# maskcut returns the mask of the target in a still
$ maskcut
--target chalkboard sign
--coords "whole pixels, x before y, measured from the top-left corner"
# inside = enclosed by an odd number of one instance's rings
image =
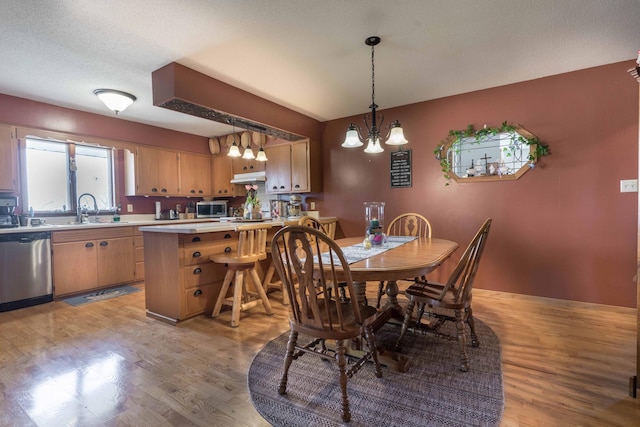
[[[411,150],[404,150],[400,151],[391,152],[390,162],[390,166],[391,188],[395,188],[412,187]]]

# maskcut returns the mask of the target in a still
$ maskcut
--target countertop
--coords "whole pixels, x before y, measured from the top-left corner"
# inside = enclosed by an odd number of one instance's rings
[[[261,222],[270,223],[274,226],[282,227],[288,225],[294,225],[298,223],[298,218],[281,218],[277,219],[266,219],[263,221],[242,222],[238,221],[228,221],[197,223],[186,223],[182,222],[178,224],[175,223],[140,227],[140,230],[144,232],[170,233],[183,234],[189,234],[215,232],[228,231],[235,231],[239,225],[260,223]],[[321,217],[317,219],[321,222],[328,222],[337,221],[337,217]]]
[[[75,224],[47,222],[45,224],[37,226],[25,226],[10,228],[0,228],[0,235],[6,234],[32,232],[55,231],[116,227],[139,226],[141,231],[152,232],[190,234],[195,233],[223,231],[234,231],[238,225],[243,222],[223,221],[219,219],[194,219],[162,220],[148,219],[146,215],[131,215],[130,218],[122,217],[122,220],[118,222],[112,222],[107,219],[102,219],[98,222],[91,222],[88,224]],[[281,226],[297,224],[298,219],[281,218],[277,220],[265,219],[264,222],[269,222],[276,226]],[[337,221],[337,217],[322,217],[318,219],[322,222]]]

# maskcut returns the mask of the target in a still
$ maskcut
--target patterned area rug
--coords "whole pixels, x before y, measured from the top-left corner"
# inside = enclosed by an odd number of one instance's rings
[[[121,286],[121,287],[106,289],[65,299],[63,301],[73,306],[78,306],[89,303],[114,298],[133,293],[138,292],[142,289],[130,286]]]
[[[494,332],[484,323],[476,319],[476,326],[480,343],[478,348],[469,347],[470,369],[467,373],[459,371],[460,357],[458,342],[430,336],[415,335],[409,331],[405,337],[402,353],[408,355],[412,363],[405,374],[383,367],[383,378],[376,379],[372,365],[364,366],[347,384],[351,415],[349,426],[497,426],[501,420],[504,404],[500,343]],[[338,384],[337,364],[325,361],[316,356],[307,354],[293,361],[290,370],[286,396],[278,395],[277,388],[281,377],[285,351],[289,331],[266,344],[254,359],[248,373],[248,384],[252,401],[258,412],[274,426],[329,426],[346,425],[341,420],[341,396]],[[376,335],[379,344],[386,348],[392,348],[399,333],[398,325],[385,325]],[[452,325],[447,331],[452,332],[456,328]]]

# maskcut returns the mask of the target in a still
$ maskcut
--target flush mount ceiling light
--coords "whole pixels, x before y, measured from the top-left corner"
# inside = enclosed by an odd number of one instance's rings
[[[94,93],[109,109],[113,111],[117,114],[122,111],[123,111],[134,102],[137,98],[133,95],[123,91],[108,89],[95,89]]]
[[[378,126],[382,126],[384,119],[384,115],[376,111],[378,107],[375,102],[375,76],[374,53],[374,47],[380,43],[380,38],[376,36],[372,36],[365,39],[365,44],[371,47],[372,92],[372,101],[370,107],[371,113],[365,115],[364,120],[367,131],[367,135],[363,137],[361,128],[352,123],[349,125],[342,147],[349,148],[354,148],[362,146],[365,141],[367,141],[366,153],[379,153],[385,151],[381,146],[381,142],[385,142],[388,145],[396,145],[400,146],[408,143],[404,136],[402,127],[397,120],[393,121],[386,129],[386,133],[383,137]]]

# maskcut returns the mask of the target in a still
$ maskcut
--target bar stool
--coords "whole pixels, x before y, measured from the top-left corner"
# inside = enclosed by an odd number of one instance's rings
[[[267,222],[257,224],[237,225],[236,230],[239,234],[238,246],[236,252],[218,254],[210,257],[211,262],[227,264],[228,268],[223,284],[213,310],[211,317],[217,317],[220,313],[223,304],[232,306],[231,327],[239,327],[240,317],[240,312],[247,310],[261,304],[269,316],[273,314],[271,306],[256,270],[256,263],[266,258],[266,247],[267,231],[273,226]],[[226,294],[235,276],[233,297],[227,299]],[[249,281],[254,289],[249,289]],[[248,272],[247,278],[244,273]]]

